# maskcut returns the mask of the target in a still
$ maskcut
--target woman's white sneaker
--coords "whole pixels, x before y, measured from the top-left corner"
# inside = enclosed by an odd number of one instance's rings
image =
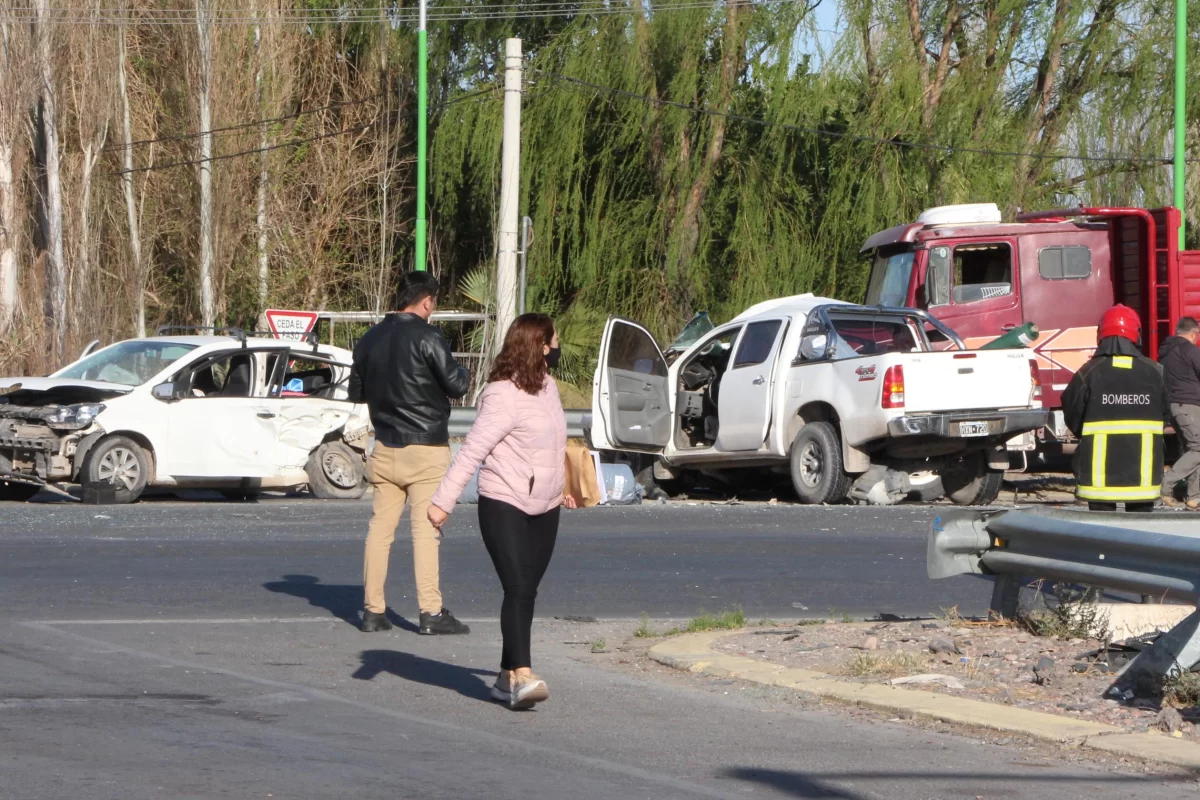
[[[511,710],[523,710],[532,708],[538,703],[546,701],[549,697],[548,687],[545,681],[534,675],[520,677],[513,681],[509,692],[508,703]]]

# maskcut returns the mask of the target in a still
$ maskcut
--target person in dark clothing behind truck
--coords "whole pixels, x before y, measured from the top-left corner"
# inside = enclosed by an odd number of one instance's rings
[[[1200,336],[1200,325],[1194,317],[1182,317],[1176,325],[1176,335],[1166,339],[1159,348],[1159,362],[1162,366],[1172,419],[1183,454],[1165,475],[1161,489],[1164,503],[1175,506],[1180,503],[1175,491],[1179,483],[1186,482],[1186,506],[1193,510],[1200,508],[1200,348],[1196,345]]]
[[[1162,483],[1164,455],[1163,432],[1168,413],[1162,366],[1140,354],[1141,322],[1134,310],[1119,304],[1106,312],[1099,325],[1097,349],[1092,359],[1077,372],[1061,397],[1066,425],[1080,440],[1075,457],[1076,495],[1095,511],[1113,511],[1121,501],[1128,512],[1152,511]]]
[[[364,611],[360,629],[367,633],[390,630],[384,592],[391,545],[405,505],[409,504],[420,634],[466,634],[470,630],[442,605],[439,576],[439,532],[428,522],[427,511],[432,497],[450,465],[448,425],[451,408],[449,398],[462,398],[469,390],[470,374],[454,358],[448,343],[439,330],[428,322],[436,306],[440,286],[431,274],[418,271],[403,275],[397,292],[396,309],[368,331],[355,346],[348,391],[350,401],[367,404],[376,439],[368,465],[369,479],[374,488],[373,513],[364,552]]]

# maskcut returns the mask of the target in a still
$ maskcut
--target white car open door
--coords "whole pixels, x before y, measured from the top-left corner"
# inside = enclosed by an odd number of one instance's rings
[[[611,317],[608,322],[603,335],[596,374],[593,383],[592,416],[592,444],[598,449],[659,453],[666,446],[672,434],[673,423],[670,385],[666,360],[658,344],[644,327],[626,319]]]

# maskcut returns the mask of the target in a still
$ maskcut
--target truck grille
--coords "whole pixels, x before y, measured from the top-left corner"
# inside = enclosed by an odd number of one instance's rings
[[[33,438],[0,436],[0,447],[49,452],[54,451],[56,443],[53,439],[43,439]]]

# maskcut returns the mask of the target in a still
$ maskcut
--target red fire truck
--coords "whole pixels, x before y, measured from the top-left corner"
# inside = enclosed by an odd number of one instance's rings
[[[1079,208],[1020,214],[1014,222],[1004,222],[996,204],[972,204],[928,209],[914,223],[902,224],[870,236],[860,251],[872,260],[865,303],[923,308],[960,334],[969,348],[980,346],[1031,321],[1041,332],[1033,346],[1038,356],[1045,406],[1052,410],[1048,426],[1038,435],[1046,449],[1071,440],[1063,421],[1060,396],[1075,371],[1091,357],[1096,344],[1096,325],[1104,310],[1119,302],[1138,310],[1143,322],[1143,349],[1152,359],[1181,316],[1200,316],[1200,251],[1182,251],[1178,249],[1179,210],[1172,207],[1153,210],[1134,208]]]

